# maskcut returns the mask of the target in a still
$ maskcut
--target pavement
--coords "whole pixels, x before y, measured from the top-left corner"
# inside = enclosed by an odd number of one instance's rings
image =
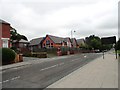
[[[114,53],[110,51],[105,54],[105,58],[103,60],[103,57],[97,58],[97,59],[92,61],[89,63],[78,69],[72,73],[66,76],[54,83],[47,87],[48,88],[118,88],[118,62],[119,60],[115,58],[115,54]]]

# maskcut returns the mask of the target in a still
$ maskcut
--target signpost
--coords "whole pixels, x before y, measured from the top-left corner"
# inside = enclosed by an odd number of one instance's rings
[[[101,41],[102,45],[112,44],[116,44],[116,36],[112,36],[114,37],[105,37],[101,38]],[[117,50],[115,48],[116,58],[117,60]],[[103,51],[103,60],[104,58],[104,49]]]

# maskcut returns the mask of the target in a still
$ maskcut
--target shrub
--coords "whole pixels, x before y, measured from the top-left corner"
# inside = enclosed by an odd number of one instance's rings
[[[28,57],[32,57],[32,56],[31,52],[23,52],[23,54],[22,52],[23,56]]]
[[[14,51],[12,49],[6,48],[2,48],[2,63],[3,65],[13,63],[16,55]]]

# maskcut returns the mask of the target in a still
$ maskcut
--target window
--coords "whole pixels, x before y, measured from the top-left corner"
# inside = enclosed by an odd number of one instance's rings
[[[51,47],[53,47],[53,43],[51,43]]]
[[[50,41],[48,39],[46,42],[46,45],[50,45]]]
[[[53,44],[54,43],[51,43],[51,47]]]
[[[8,48],[8,41],[7,40],[3,40],[3,47]]]
[[[6,48],[8,48],[8,40],[10,39],[6,38],[2,38],[3,44],[2,46]]]

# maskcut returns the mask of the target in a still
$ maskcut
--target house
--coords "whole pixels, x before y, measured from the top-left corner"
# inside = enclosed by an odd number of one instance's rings
[[[72,45],[72,47],[77,48],[78,46],[77,40],[74,38],[71,39]]]
[[[14,46],[12,47],[16,47],[20,52],[22,52],[28,51],[28,46],[30,42],[26,40],[22,39],[21,40],[17,41],[19,40],[14,40],[12,45]]]
[[[68,37],[63,39],[63,43],[62,46],[68,47],[72,47],[71,39]]]
[[[85,40],[83,39],[77,39],[78,46],[80,47],[81,45],[85,45]]]
[[[42,43],[42,47],[50,48],[54,48],[52,47],[57,48],[64,46],[67,47],[71,47],[71,42],[70,38],[57,37],[57,36],[50,35],[46,35],[46,36]]]
[[[46,35],[46,36],[42,44],[43,47],[50,48],[54,47],[57,48],[62,46],[63,38],[55,36],[50,35]]]
[[[10,30],[11,28],[9,23],[0,19],[0,35],[1,33],[0,38],[0,47],[10,48],[11,47],[10,40]]]
[[[33,51],[37,49],[43,48],[42,47],[42,42],[44,38],[45,37],[39,37],[41,38],[36,38],[31,40],[29,46],[30,50]]]

